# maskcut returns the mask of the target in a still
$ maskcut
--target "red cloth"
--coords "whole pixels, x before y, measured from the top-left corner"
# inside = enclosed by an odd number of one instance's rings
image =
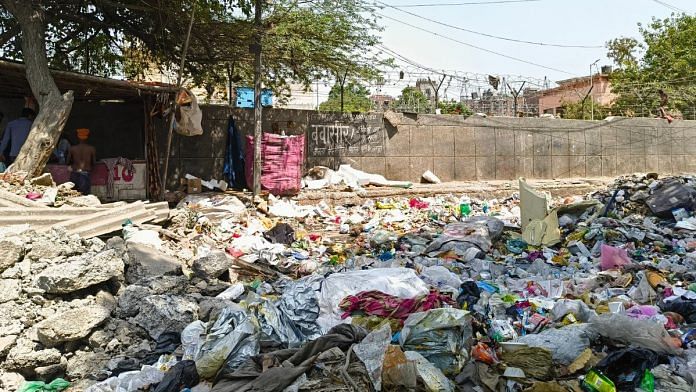
[[[304,151],[305,139],[304,135],[296,136],[284,136],[268,133],[264,133],[262,138],[261,153],[262,158],[261,187],[274,195],[291,195],[299,193],[301,186],[302,173],[304,158]],[[253,136],[247,136],[247,142],[245,156],[246,165],[245,170],[246,180],[250,187],[253,183],[254,151],[254,140]]]
[[[431,291],[429,294],[413,298],[400,298],[378,291],[375,290],[371,291],[364,291],[357,294],[345,297],[338,306],[345,311],[341,317],[344,319],[350,316],[355,312],[361,311],[367,315],[373,315],[387,318],[398,319],[403,322],[410,314],[425,311],[436,308],[440,308],[445,304],[451,305],[455,303],[450,296],[442,294],[435,290]]]

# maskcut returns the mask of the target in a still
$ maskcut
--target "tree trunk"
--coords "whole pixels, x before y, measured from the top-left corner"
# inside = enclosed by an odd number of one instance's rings
[[[32,2],[24,0],[0,0],[5,7],[17,20],[21,28],[22,34],[21,40],[23,57],[26,68],[26,76],[34,96],[39,103],[39,111],[27,139],[14,163],[8,168],[8,172],[13,173],[26,172],[30,178],[40,174],[48,161],[66,122],[73,104],[73,92],[69,91],[62,96],[50,73],[45,46],[45,32],[44,15],[40,8],[33,8]]]

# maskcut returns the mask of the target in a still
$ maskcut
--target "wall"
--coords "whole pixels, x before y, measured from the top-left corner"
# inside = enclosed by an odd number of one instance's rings
[[[385,122],[382,114],[359,115],[318,113],[313,111],[274,109],[264,109],[263,130],[268,131],[276,127],[290,134],[306,134],[306,167],[322,165],[334,168],[343,163],[348,163],[361,170],[381,174],[390,179],[418,182],[424,170],[431,170],[444,181],[463,180],[508,180],[523,176],[529,178],[559,178],[613,176],[634,172],[657,171],[663,173],[696,171],[696,144],[691,142],[696,136],[696,121],[678,121],[668,125],[665,120],[616,118],[612,121],[593,121],[497,117],[487,118],[438,115],[421,115],[414,117],[387,112]],[[253,110],[235,109],[219,106],[203,106],[205,135],[197,137],[173,136],[170,185],[187,172],[206,179],[222,178],[228,116],[233,115],[242,134],[253,133]],[[166,136],[160,136],[160,155],[164,156]]]
[[[611,121],[589,121],[531,118],[492,118],[422,115],[416,119],[401,115],[394,115],[390,122],[396,126],[391,127],[387,124],[387,137],[384,157],[370,157],[354,158],[360,167],[381,173],[391,179],[417,181],[425,170],[431,170],[444,181],[461,180],[507,180],[522,176],[530,178],[559,178],[612,176],[635,172],[657,171],[663,173],[696,171],[696,145],[692,141],[696,136],[696,121],[679,121],[669,124],[664,120],[640,118],[615,118]]]

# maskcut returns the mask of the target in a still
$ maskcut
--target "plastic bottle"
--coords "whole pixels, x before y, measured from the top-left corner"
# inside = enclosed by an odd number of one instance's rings
[[[461,197],[459,206],[460,214],[461,218],[468,217],[471,213],[472,209],[471,208],[471,202],[469,198],[467,197]]]
[[[585,389],[591,392],[617,392],[615,385],[612,381],[597,370],[593,369],[589,371],[582,384]]]

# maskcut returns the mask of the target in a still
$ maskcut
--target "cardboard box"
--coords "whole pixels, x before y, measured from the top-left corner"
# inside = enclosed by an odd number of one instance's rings
[[[187,182],[187,193],[192,194],[197,193],[201,193],[202,189],[201,179],[197,178],[195,179],[188,179]]]

